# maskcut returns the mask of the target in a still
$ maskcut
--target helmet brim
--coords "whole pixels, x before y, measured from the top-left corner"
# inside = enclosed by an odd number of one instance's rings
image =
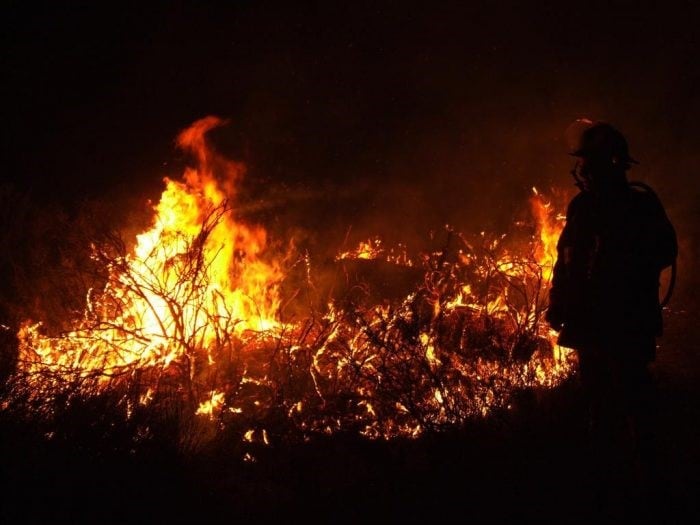
[[[578,157],[579,158],[586,157],[591,155],[591,152],[588,151],[584,149],[580,149],[573,152],[569,153],[570,156]],[[640,164],[638,163],[640,162],[635,159],[628,155],[627,155],[625,159],[624,160],[632,164]]]

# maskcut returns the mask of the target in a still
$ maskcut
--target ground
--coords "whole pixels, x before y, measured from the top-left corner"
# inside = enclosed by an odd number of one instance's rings
[[[688,523],[697,520],[699,488],[700,356],[692,352],[698,341],[698,315],[676,310],[670,316],[654,370],[658,388],[659,417],[658,430],[659,477],[644,493],[630,483],[602,492],[592,469],[574,381],[553,392],[519,396],[518,411],[476,422],[466,428],[410,441],[372,442],[352,436],[334,436],[304,444],[268,447],[260,451],[255,463],[243,463],[223,445],[208,454],[185,458],[170,449],[155,447],[135,453],[102,451],[98,445],[48,442],[12,420],[2,419],[2,521],[6,523],[44,522],[49,521],[119,523],[194,521],[204,523],[270,520],[329,523],[381,521],[387,523],[450,521],[476,523],[602,523],[634,518],[637,523]]]

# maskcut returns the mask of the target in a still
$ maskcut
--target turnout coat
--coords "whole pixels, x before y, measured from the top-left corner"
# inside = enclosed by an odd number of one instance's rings
[[[554,328],[559,330],[559,345],[579,349],[614,341],[652,342],[642,345],[650,355],[638,356],[651,361],[654,357],[655,338],[662,333],[661,306],[659,300],[659,281],[662,270],[674,263],[678,251],[675,231],[659,199],[648,187],[629,183],[623,179],[605,191],[597,193],[582,191],[574,197],[568,207],[565,227],[558,242],[558,256],[554,269],[547,319]]]

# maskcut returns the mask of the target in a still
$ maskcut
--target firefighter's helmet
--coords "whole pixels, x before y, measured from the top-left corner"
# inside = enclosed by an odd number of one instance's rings
[[[570,145],[570,155],[598,161],[610,162],[628,167],[638,162],[630,156],[627,141],[620,131],[608,123],[602,122],[595,122],[585,119],[579,119],[572,124],[567,131],[568,138]]]

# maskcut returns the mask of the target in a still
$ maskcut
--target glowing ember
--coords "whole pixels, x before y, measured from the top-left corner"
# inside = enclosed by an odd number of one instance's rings
[[[376,259],[380,257],[383,252],[382,243],[381,239],[377,238],[371,238],[365,241],[361,241],[355,250],[340,253],[336,258],[337,260],[346,259]]]
[[[200,403],[195,413],[197,415],[206,415],[210,417],[213,417],[215,411],[219,409],[223,403],[224,399],[224,395],[222,392],[214,391],[210,393],[210,398]]]
[[[336,261],[357,259],[364,260],[383,260],[398,265],[411,267],[415,264],[409,257],[405,246],[400,245],[396,248],[392,248],[388,250],[384,248],[382,240],[378,236],[361,241],[355,249],[341,252],[336,257]]]

